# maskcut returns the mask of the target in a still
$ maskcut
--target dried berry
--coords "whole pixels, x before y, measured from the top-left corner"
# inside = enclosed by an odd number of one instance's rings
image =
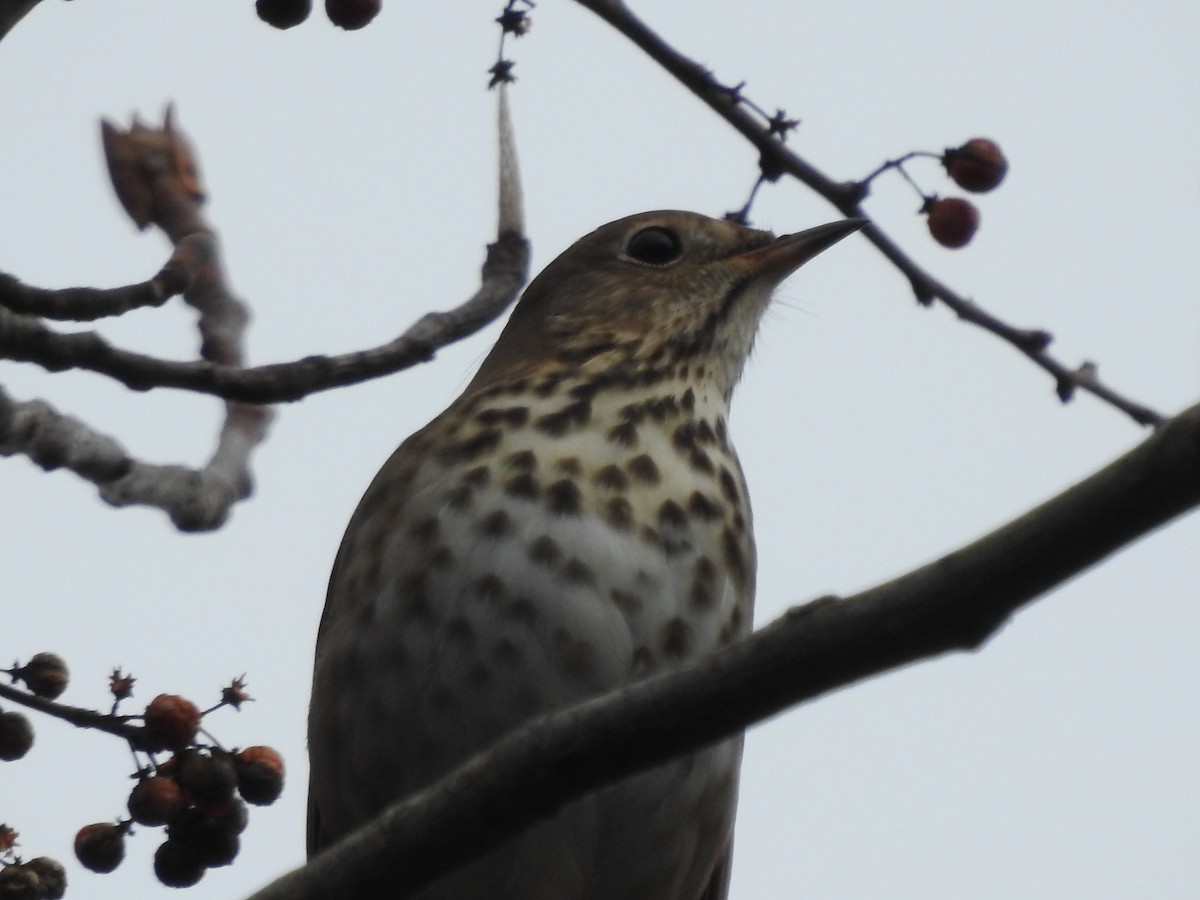
[[[36,871],[32,870],[21,864],[13,864],[0,867],[0,900],[42,900],[43,894],[40,878]]]
[[[131,675],[124,674],[119,668],[114,670],[110,677],[110,691],[116,701],[127,699],[132,694],[136,679]]]
[[[127,830],[126,826],[110,823],[95,823],[83,827],[76,835],[74,846],[76,857],[85,868],[98,873],[107,873],[115,870],[122,860],[125,852],[125,835]]]
[[[926,212],[928,217],[927,224],[931,234],[937,242],[949,248],[961,248],[971,241],[979,225],[979,212],[969,201],[959,198],[936,199],[927,205]]]
[[[369,24],[381,10],[381,0],[325,0],[326,15],[333,24],[347,30],[357,30]]]
[[[34,738],[34,733],[30,722],[23,714],[16,712],[2,712],[0,716],[0,760],[11,761],[22,758],[31,748]]]
[[[177,756],[178,766],[175,777],[181,787],[186,790],[197,805],[206,806],[218,805],[232,799],[237,785],[237,777],[233,763],[228,753],[216,749],[206,753],[189,749]]]
[[[253,701],[253,699],[245,690],[245,682],[243,677],[234,679],[229,686],[222,689],[222,702],[233,707],[240,711],[242,703]]]
[[[24,681],[29,690],[37,696],[49,699],[54,699],[61,695],[69,684],[69,671],[63,659],[56,654],[48,652],[42,652],[34,655],[27,664],[16,669],[13,674],[18,678]]]
[[[270,805],[281,795],[284,782],[284,763],[280,754],[269,746],[253,746],[244,749],[234,755],[234,765],[237,773],[238,791],[247,802],[257,805]]]
[[[61,900],[65,893],[67,881],[65,869],[57,860],[50,857],[41,856],[30,860],[23,864],[25,868],[34,871],[38,876],[40,881],[41,897],[45,900]]]
[[[256,10],[259,17],[262,21],[279,29],[286,29],[299,24],[306,20],[311,12],[312,6],[312,0],[256,0]]]
[[[241,834],[248,825],[248,806],[240,799],[234,798],[217,806],[205,808],[202,812],[206,819],[225,831],[234,834]]]
[[[226,819],[211,817],[203,810],[192,806],[177,821],[168,826],[167,832],[170,840],[179,842],[187,847],[206,867],[216,867],[230,864],[236,856],[240,847],[240,840],[232,822]]]
[[[132,819],[137,823],[148,826],[157,826],[166,824],[178,817],[186,805],[186,799],[183,789],[172,779],[158,776],[141,779],[131,791],[127,804]]]
[[[951,179],[965,190],[978,193],[990,191],[998,186],[1006,175],[1008,163],[1001,150],[995,142],[985,138],[974,138],[957,148],[948,148],[941,159]]]
[[[160,694],[151,701],[143,715],[145,739],[148,750],[160,750],[164,749],[179,750],[192,743],[200,724],[201,714],[198,708],[190,701],[178,695]]]
[[[154,873],[161,883],[169,887],[182,888],[191,886],[199,882],[205,871],[205,864],[193,848],[177,840],[169,839],[158,847],[154,855]]]

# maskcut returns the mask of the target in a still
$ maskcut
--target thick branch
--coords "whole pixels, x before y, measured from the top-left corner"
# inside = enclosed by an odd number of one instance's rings
[[[402,898],[592,790],[738,732],[790,706],[888,670],[950,651],[976,649],[1026,603],[1200,503],[1200,404],[1169,420],[1142,445],[1067,491],[977,541],[905,576],[847,599],[826,598],[796,608],[742,641],[687,666],[536,721],[460,767],[439,783],[390,807],[379,819],[257,893],[251,900],[354,898],[361,885],[384,878]]]
[[[787,148],[767,123],[763,123],[745,108],[738,89],[731,89],[717,82],[709,71],[673,48],[642,22],[621,0],[576,0],[623,34],[745,137],[760,152],[760,165],[772,180],[786,171],[821,196],[847,217],[871,219],[861,206],[868,190],[863,182],[836,182]],[[1083,389],[1121,410],[1140,424],[1158,426],[1165,420],[1161,414],[1116,392],[1096,378],[1096,367],[1086,363],[1072,370],[1045,351],[1053,336],[1043,329],[1027,329],[1010,326],[957,293],[916,264],[872,221],[861,232],[907,279],[917,299],[926,306],[939,299],[960,318],[982,328],[1011,344],[1054,378],[1056,392],[1063,402],[1070,400],[1076,389]]]

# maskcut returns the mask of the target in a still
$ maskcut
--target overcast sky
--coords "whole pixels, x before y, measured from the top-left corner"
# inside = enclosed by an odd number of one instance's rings
[[[104,179],[97,118],[155,117],[170,99],[197,152],[233,284],[255,313],[247,348],[255,364],[370,347],[471,294],[495,221],[494,95],[484,90],[502,4],[389,2],[373,26],[348,35],[315,18],[285,34],[258,23],[250,3],[45,0],[0,46],[0,269],[38,286],[117,285],[149,278],[168,256],[162,236],[135,232]],[[1167,414],[1200,398],[1200,6],[1190,0],[1130,4],[917,2],[894,4],[645,0],[631,4],[678,47],[766,108],[803,119],[792,146],[835,179],[854,179],[910,149],[939,150],[979,134],[999,140],[1012,163],[1007,182],[979,200],[983,226],[969,249],[949,252],[928,239],[915,194],[896,177],[879,179],[867,212],[937,276],[1012,324],[1050,329],[1063,362],[1095,361],[1113,387]],[[1020,614],[980,653],[939,659],[828,696],[753,730],[747,743],[733,898],[1185,898],[1200,881],[1200,743],[1195,686],[1200,676],[1200,518],[1194,514],[1132,547]],[[246,672],[257,703],[208,723],[226,744],[272,743],[286,753],[290,783],[276,807],[253,811],[240,860],[190,890],[193,900],[239,897],[302,859],[306,766],[303,737],[313,642],[332,556],[361,491],[396,444],[442,409],[462,388],[497,333],[497,325],[416,370],[285,407],[254,464],[257,492],[218,534],[183,537],[156,510],[112,510],[71,473],[44,474],[23,458],[0,460],[0,659],[57,650],[74,671],[67,702],[103,706],[108,671],[120,664],[139,676],[136,702],[168,690],[207,704],[230,677]],[[1062,407],[1047,376],[993,337],[915,303],[904,281],[862,238],[847,239],[784,284],[735,399],[732,429],[751,485],[760,553],[758,622],[824,592],[851,593],[929,561],[1030,508],[1134,446],[1147,434],[1116,410],[1086,396]],[[530,35],[510,46],[519,80],[512,95],[535,270],[596,225],[633,212],[673,206],[717,215],[740,206],[756,175],[754,149],[593,15],[569,2],[542,0]],[[38,743],[25,761],[0,765],[0,818],[21,830],[26,855],[55,855],[70,866],[71,896],[95,899],[162,896],[149,865],[159,835],[141,829],[118,873],[96,877],[75,866],[70,847],[76,828],[123,812],[130,757],[118,742],[37,719]],[[0,382],[18,400],[39,397],[113,435],[145,461],[203,463],[219,422],[219,402],[165,390],[137,395],[95,377],[2,364]],[[101,327],[120,346],[183,360],[197,352],[193,315],[175,301]],[[784,233],[838,218],[837,213],[794,182],[764,188],[754,223]],[[910,168],[927,190],[958,194],[934,162]]]

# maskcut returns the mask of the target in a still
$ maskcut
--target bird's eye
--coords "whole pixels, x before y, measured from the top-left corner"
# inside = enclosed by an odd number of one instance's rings
[[[646,228],[634,234],[627,245],[626,252],[630,258],[640,263],[655,266],[665,266],[678,259],[682,252],[682,247],[678,236],[671,230],[656,226]]]

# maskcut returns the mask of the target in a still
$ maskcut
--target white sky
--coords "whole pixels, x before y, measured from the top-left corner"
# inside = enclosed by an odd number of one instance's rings
[[[250,3],[46,0],[0,46],[0,267],[37,286],[117,285],[149,278],[168,255],[161,236],[135,234],[103,179],[97,117],[156,116],[169,98],[197,148],[233,284],[255,311],[248,352],[255,363],[363,348],[391,338],[427,309],[451,307],[475,289],[484,244],[494,236],[494,96],[482,90],[494,53],[500,4],[390,2],[372,27],[346,35],[320,17],[284,34],[258,23]],[[980,199],[983,228],[967,251],[943,251],[927,237],[915,197],[897,178],[880,180],[867,210],[934,274],[1014,324],[1049,328],[1064,361],[1094,360],[1114,387],[1166,413],[1196,402],[1200,380],[1200,6],[1191,1],[1127,3],[894,3],[633,3],[675,45],[765,106],[804,119],[793,146],[834,177],[851,179],[912,148],[938,150],[978,134],[998,139],[1013,164],[1003,188]],[[1070,584],[1017,618],[980,654],[941,659],[831,695],[756,729],[748,739],[733,898],[1191,898],[1200,879],[1200,741],[1196,705],[1200,518],[1193,514]],[[255,463],[258,492],[216,535],[179,536],[158,511],[108,509],[72,474],[43,474],[25,459],[0,460],[0,659],[52,649],[67,657],[76,679],[64,700],[103,705],[107,671],[119,663],[138,675],[138,702],[168,690],[204,702],[243,671],[260,702],[210,723],[227,744],[271,743],[286,753],[291,780],[278,806],[253,812],[240,860],[190,890],[192,900],[239,897],[302,859],[305,769],[303,738],[313,639],[331,559],[359,494],[392,448],[453,398],[496,335],[495,327],[417,370],[286,407]],[[1145,434],[1119,413],[1087,397],[1060,407],[1048,377],[990,336],[915,304],[905,283],[862,239],[848,239],[785,284],[736,399],[733,426],[754,498],[760,553],[758,622],[824,592],[850,593],[934,558],[1045,499],[1137,443]],[[512,97],[537,269],[593,226],[634,211],[675,206],[717,215],[739,206],[755,176],[755,151],[598,19],[571,3],[543,0],[531,34],[511,46],[519,79]],[[159,836],[143,829],[118,873],[95,877],[75,867],[69,844],[77,828],[123,811],[129,753],[112,739],[37,720],[39,741],[27,759],[0,767],[0,818],[19,827],[27,855],[53,854],[70,865],[74,898],[158,897],[149,861]],[[163,390],[137,396],[95,377],[0,364],[0,382],[19,400],[38,396],[114,435],[145,460],[197,464],[209,453],[220,412],[217,401]],[[102,327],[117,344],[177,359],[195,355],[193,317],[176,302]],[[786,233],[838,215],[794,183],[763,189],[755,223]],[[931,190],[956,193],[933,163],[910,170]]]

